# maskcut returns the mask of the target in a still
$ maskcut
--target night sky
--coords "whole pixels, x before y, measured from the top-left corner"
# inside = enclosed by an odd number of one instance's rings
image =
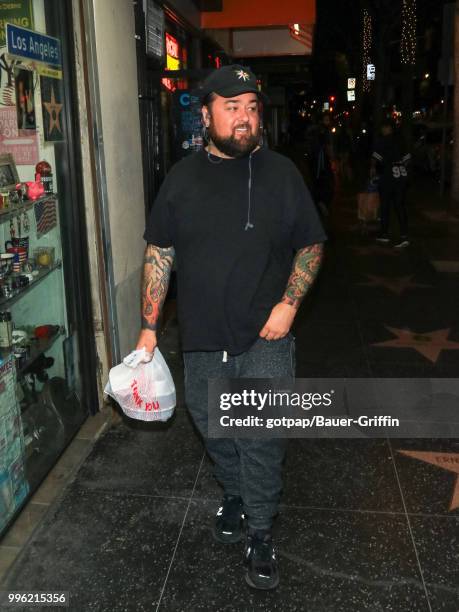
[[[390,57],[390,71],[394,73],[400,70],[400,44],[401,18],[400,14],[401,0],[356,0],[317,0],[317,20],[314,51],[312,62],[313,87],[315,95],[329,95],[339,87],[340,73],[337,64],[337,54],[348,63],[349,71],[359,78],[362,68],[361,60],[362,54],[362,7],[367,6],[373,15],[374,35],[374,45],[378,36],[382,34],[385,42],[385,47]],[[443,0],[417,0],[418,25],[417,30],[418,54],[417,71],[421,74],[429,71],[436,77],[441,46],[442,14]]]

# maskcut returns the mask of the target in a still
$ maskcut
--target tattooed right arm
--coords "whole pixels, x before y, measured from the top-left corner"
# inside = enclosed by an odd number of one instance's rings
[[[167,292],[175,252],[173,247],[163,248],[148,244],[145,251],[142,290],[142,329],[156,331],[159,317]]]

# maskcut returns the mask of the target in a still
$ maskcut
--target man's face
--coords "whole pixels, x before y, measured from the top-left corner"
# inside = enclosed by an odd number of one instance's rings
[[[220,152],[229,157],[242,157],[247,155],[259,145],[260,135],[260,118],[259,101],[257,95],[253,93],[246,93],[230,98],[225,98],[217,95],[209,106],[204,106],[202,111],[204,124],[208,124],[208,132],[213,144]]]

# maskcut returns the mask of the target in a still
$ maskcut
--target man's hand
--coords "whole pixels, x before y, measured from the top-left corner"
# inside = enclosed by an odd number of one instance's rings
[[[273,308],[268,320],[258,335],[267,340],[277,340],[286,336],[291,328],[297,310],[291,305],[283,303],[278,303]]]
[[[153,354],[154,351],[157,345],[157,337],[155,331],[146,329],[142,329],[140,333],[136,347],[136,350],[139,350],[145,347],[146,351]]]

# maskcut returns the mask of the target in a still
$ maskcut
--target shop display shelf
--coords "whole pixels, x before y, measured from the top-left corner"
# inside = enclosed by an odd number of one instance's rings
[[[34,287],[55,270],[61,268],[62,265],[60,261],[58,261],[51,266],[47,268],[40,269],[38,275],[26,286],[22,288],[15,290],[13,295],[9,298],[5,297],[0,297],[0,310],[4,310],[6,306],[9,307],[31,289]]]
[[[51,199],[57,199],[56,194],[47,194],[46,196],[39,198],[35,200],[27,200],[20,204],[15,205],[5,209],[0,209],[0,224],[1,224],[21,214],[21,213],[30,209],[37,203]]]
[[[65,328],[56,326],[56,331],[50,337],[35,339],[31,341],[29,355],[26,361],[22,364],[20,368],[17,368],[17,375],[19,376],[39,357],[46,352],[53,346],[57,339],[65,333]],[[10,349],[0,349],[0,363],[8,358],[13,351]]]
[[[35,340],[31,344],[29,356],[23,364],[17,371],[19,376],[39,357],[51,348],[58,338],[64,333],[62,328],[59,328],[54,334],[48,337]]]

